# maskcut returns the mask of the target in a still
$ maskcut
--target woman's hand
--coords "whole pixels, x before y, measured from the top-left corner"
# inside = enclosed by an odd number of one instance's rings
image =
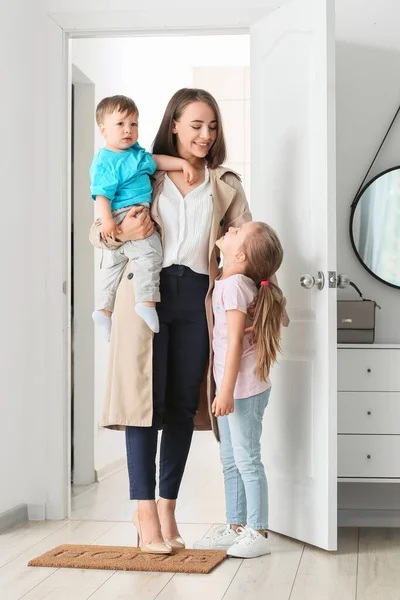
[[[234,401],[233,394],[229,394],[220,392],[215,398],[212,404],[212,408],[211,409],[215,417],[228,415],[234,412]]]
[[[129,211],[122,222],[119,226],[121,232],[118,236],[118,240],[124,242],[144,239],[150,236],[154,230],[154,224],[150,217],[149,211],[141,206],[133,206]]]

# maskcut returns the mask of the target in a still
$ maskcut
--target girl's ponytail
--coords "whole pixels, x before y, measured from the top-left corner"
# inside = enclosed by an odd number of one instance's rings
[[[285,309],[285,301],[281,289],[274,283],[263,281],[260,286],[255,309],[254,318],[254,334],[257,358],[255,373],[261,380],[266,380],[269,374],[272,364],[276,362],[278,353],[281,351],[280,344],[280,333],[282,320]]]
[[[277,361],[277,356],[280,351],[280,330],[285,311],[285,300],[281,290],[278,285],[270,280],[282,264],[283,250],[278,237],[273,229],[263,222],[256,222],[253,234],[246,239],[243,248],[247,262],[245,274],[251,278],[259,288],[254,314],[253,333],[257,355],[257,362],[255,373],[261,380],[266,380],[272,364]]]

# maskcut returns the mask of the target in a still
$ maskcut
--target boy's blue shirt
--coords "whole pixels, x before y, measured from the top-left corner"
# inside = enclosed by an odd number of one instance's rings
[[[117,210],[129,206],[145,202],[151,203],[152,197],[152,189],[150,177],[156,170],[157,166],[150,153],[146,151],[136,142],[132,147],[120,152],[115,152],[105,148],[101,149],[95,156],[90,167],[91,189],[92,197],[95,201],[97,195],[105,196],[110,200],[111,210]]]

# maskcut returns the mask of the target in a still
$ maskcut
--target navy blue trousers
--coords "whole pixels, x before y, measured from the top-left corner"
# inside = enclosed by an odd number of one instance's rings
[[[185,467],[194,429],[194,419],[199,403],[200,385],[204,374],[209,353],[209,340],[205,309],[205,300],[209,283],[208,275],[197,274],[187,267],[179,265],[173,265],[162,270],[160,282],[161,302],[156,305],[160,323],[160,332],[154,335],[153,348],[153,421],[151,427],[126,426],[127,461],[130,485],[130,498],[138,500],[154,499],[156,482],[156,459],[158,430],[162,429],[160,452],[159,477],[159,496],[168,499],[176,499]]]

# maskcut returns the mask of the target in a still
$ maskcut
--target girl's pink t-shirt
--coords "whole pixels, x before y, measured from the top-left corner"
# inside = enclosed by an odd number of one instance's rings
[[[247,311],[257,294],[257,288],[253,280],[243,274],[231,276],[225,279],[216,280],[212,298],[212,303],[214,316],[213,345],[214,356],[213,371],[217,392],[219,393],[223,377],[228,340],[227,323],[227,310],[238,310],[247,314]],[[234,392],[234,399],[246,398],[261,393],[272,386],[269,379],[262,382],[254,372],[256,364],[256,348],[250,344],[251,333],[245,333],[243,341],[243,349],[241,362]],[[246,327],[251,326],[251,321],[247,316],[246,321]]]

